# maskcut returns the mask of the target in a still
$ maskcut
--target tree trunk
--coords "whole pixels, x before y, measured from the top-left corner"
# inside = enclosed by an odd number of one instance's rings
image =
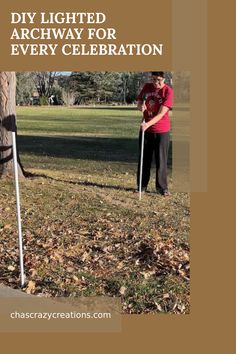
[[[13,177],[13,159],[12,136],[12,131],[16,131],[16,105],[15,101],[16,87],[16,81],[15,72],[0,72],[0,178],[7,177]],[[19,177],[23,177],[23,170],[18,156],[18,165]]]

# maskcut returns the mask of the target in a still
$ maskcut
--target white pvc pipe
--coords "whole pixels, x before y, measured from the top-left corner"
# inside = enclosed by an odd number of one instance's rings
[[[15,180],[16,199],[17,219],[18,230],[19,244],[19,253],[20,259],[21,287],[23,287],[25,282],[24,268],[23,253],[22,229],[21,220],[20,199],[19,187],[18,168],[17,155],[16,140],[16,136],[15,132],[12,132],[13,153],[13,161]]]
[[[141,151],[140,162],[140,166],[139,183],[139,200],[141,200],[142,190],[142,182],[143,166],[143,160],[144,144],[144,131],[142,128],[141,144]]]

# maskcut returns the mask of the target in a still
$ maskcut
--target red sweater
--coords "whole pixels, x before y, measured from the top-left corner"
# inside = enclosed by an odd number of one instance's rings
[[[163,88],[160,89],[155,87],[153,83],[146,83],[137,98],[137,100],[144,101],[146,105],[147,109],[144,111],[143,116],[146,122],[150,121],[153,117],[157,115],[161,106],[166,106],[171,109],[173,104],[173,91],[169,86],[165,84]],[[146,130],[147,132],[154,133],[162,133],[170,131],[170,125],[169,112],[167,112],[159,121]]]

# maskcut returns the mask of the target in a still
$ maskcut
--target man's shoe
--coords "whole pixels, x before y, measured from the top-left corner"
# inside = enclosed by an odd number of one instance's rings
[[[167,197],[171,196],[170,191],[169,193],[168,189],[157,189],[157,193],[163,195],[161,196]]]
[[[169,189],[165,189],[163,190],[162,191],[162,195],[165,197],[170,197],[171,195],[169,191],[167,190]]]

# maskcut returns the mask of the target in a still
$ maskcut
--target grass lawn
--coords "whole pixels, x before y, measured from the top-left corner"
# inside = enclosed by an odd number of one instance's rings
[[[141,116],[134,107],[97,107],[92,108],[38,107],[18,107],[17,112],[18,136],[18,147],[24,167],[36,177],[20,181],[26,276],[31,285],[22,290],[47,296],[85,296],[104,295],[121,297],[123,313],[189,313],[189,242],[190,202],[188,194],[172,191],[172,197],[166,199],[155,194],[154,175],[150,184],[149,192],[144,195],[141,202],[134,190],[136,186],[136,172],[138,155],[137,137]],[[0,181],[1,190],[0,205],[0,250],[1,256],[0,281],[15,288],[19,287],[19,278],[14,186],[10,181]],[[187,109],[179,107],[176,113],[183,121],[183,134],[189,134],[185,131],[184,119]],[[172,181],[170,176],[170,191],[172,186]]]

